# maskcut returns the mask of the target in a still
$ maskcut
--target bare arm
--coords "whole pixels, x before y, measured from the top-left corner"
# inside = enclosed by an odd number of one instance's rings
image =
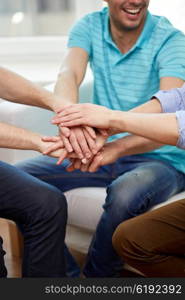
[[[146,138],[140,137],[134,135],[132,136],[131,136],[127,144],[128,151],[130,152],[130,156],[132,154],[138,154],[134,152],[137,150],[135,149],[141,150],[137,153],[142,153],[154,150],[155,149],[159,148],[164,145],[163,144],[157,143]],[[132,112],[147,113],[160,113],[161,111],[161,106],[158,100],[147,101],[146,103],[131,110]],[[182,86],[184,82],[183,80],[178,78],[172,77],[165,77],[160,80],[160,90],[168,90],[173,88],[177,88]]]
[[[148,113],[160,113],[161,111],[161,107],[160,102],[156,100],[152,100],[145,103],[130,110],[131,112]],[[167,90],[180,87],[183,85],[184,81],[178,78],[169,77],[165,77],[160,80],[160,90]]]
[[[87,125],[94,127],[105,129],[109,129],[111,134],[115,134],[124,132],[128,132],[145,138],[146,139],[140,139],[142,143],[146,143],[146,150],[151,149],[151,145],[147,143],[147,138],[154,142],[166,144],[176,145],[178,137],[178,129],[176,117],[175,113],[163,114],[162,113],[156,114],[136,113],[132,112],[114,111],[109,109],[105,107],[92,104],[88,104],[72,105],[64,109],[61,113],[60,117],[53,119],[55,123],[63,121],[61,124],[64,126],[68,126]],[[139,136],[136,141],[137,141],[137,148],[139,145]],[[154,102],[159,102],[156,98]],[[155,143],[152,143],[152,147],[154,147]],[[133,139],[134,136],[129,137]],[[134,152],[136,151],[134,147]],[[125,141],[125,138],[122,139]]]
[[[63,105],[67,105],[78,102],[79,94],[79,87],[83,80],[86,72],[89,57],[87,52],[81,48],[76,47],[68,49],[65,57],[62,63],[61,69],[58,78],[54,91],[55,94],[60,100]],[[63,141],[66,148],[68,152],[75,151],[79,158],[81,159],[90,157],[95,150],[96,154],[96,146],[95,141],[96,135],[93,129],[88,127],[84,128],[80,127],[73,128],[70,132],[66,127],[60,128],[60,136]]]
[[[71,48],[69,49],[68,49],[65,57],[62,63],[61,69],[58,78],[54,91],[55,95],[56,95],[60,98],[62,103],[68,104],[73,103],[77,103],[78,101],[78,90],[80,85],[83,80],[86,71],[88,60],[88,55],[86,51],[80,48]]]
[[[107,108],[89,104],[87,104],[65,108],[59,115],[54,118],[54,123],[58,122],[65,126],[72,126],[85,124],[91,126],[102,128],[110,128],[114,124],[114,133],[123,132],[130,132],[134,135],[115,141],[120,150],[120,156],[141,153],[150,151],[166,144],[170,144],[175,145],[178,137],[178,132],[176,118],[174,114],[158,114],[147,116],[146,112],[150,112],[160,113],[162,110],[160,103],[157,99],[154,99],[128,112],[117,112],[111,111]],[[165,81],[168,87],[168,79],[171,83],[171,79],[167,78],[161,81],[161,88],[165,89]],[[178,86],[183,84],[182,80],[177,79],[176,84]],[[175,86],[175,78],[173,82]]]
[[[50,147],[55,144],[60,143],[60,142],[57,137],[55,139],[53,136],[53,141],[52,141],[51,137],[49,142],[44,140],[40,134],[32,132],[28,130],[21,128],[16,127],[5,123],[0,122],[0,147],[3,148],[15,149],[28,150],[32,150],[37,151],[44,154],[47,150],[49,146]],[[61,156],[65,157],[68,153],[62,148],[56,147],[56,151],[53,151],[49,153],[49,157],[50,156],[57,158],[61,157]]]
[[[115,117],[113,117],[115,129],[116,127],[119,133],[123,131],[132,133],[132,134],[141,136],[149,139],[158,143],[160,143],[172,145],[176,145],[179,135],[177,122],[175,114],[143,114],[139,113],[119,112],[114,112]]]
[[[0,67],[0,97],[12,102],[14,102],[24,104],[41,107],[47,109],[55,111],[62,107],[57,96],[55,96],[51,93],[44,89],[34,84],[28,80],[17,74],[4,68]]]
[[[40,147],[39,146],[41,138],[42,137],[38,134],[22,128],[20,128],[4,123],[0,122],[0,147],[3,148],[19,149],[32,150],[40,151]]]

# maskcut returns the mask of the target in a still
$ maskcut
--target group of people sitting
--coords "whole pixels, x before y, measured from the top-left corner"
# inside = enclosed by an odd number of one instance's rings
[[[18,75],[0,67],[0,97],[9,101],[41,107],[54,111],[52,123],[58,127],[58,136],[44,137],[39,134],[0,122],[0,146],[5,148],[30,149],[42,153],[38,157],[20,162],[15,167],[1,161],[0,217],[10,219],[16,223],[24,238],[24,250],[22,268],[22,277],[62,277],[80,276],[81,271],[85,277],[119,277],[125,261],[147,277],[185,277],[185,241],[184,237],[185,223],[185,200],[183,199],[149,212],[152,207],[167,200],[171,196],[185,189],[185,125],[185,38],[184,34],[173,26],[166,18],[153,15],[148,11],[150,0],[105,0],[108,6],[100,11],[87,15],[75,24],[69,35],[68,45],[53,93],[35,85]],[[64,192],[75,187],[107,187],[107,195],[103,208],[103,212],[90,245],[83,270],[80,269],[64,242],[67,217],[67,206]],[[90,63],[94,78],[93,97],[90,103],[78,103],[79,88]],[[7,274],[4,260],[3,242],[0,238],[0,276],[4,278]]]

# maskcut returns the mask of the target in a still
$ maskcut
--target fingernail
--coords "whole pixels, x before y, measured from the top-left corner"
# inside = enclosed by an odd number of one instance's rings
[[[87,159],[85,157],[83,160],[82,158],[82,163],[85,164],[87,163]]]

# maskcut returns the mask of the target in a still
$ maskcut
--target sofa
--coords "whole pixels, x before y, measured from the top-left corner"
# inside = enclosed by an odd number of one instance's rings
[[[106,196],[106,192],[105,188],[85,187],[87,188],[82,188],[74,189],[65,193],[68,204],[68,220],[66,238],[66,242],[70,249],[76,253],[80,253],[83,257],[86,255],[91,239],[103,210],[102,207]],[[42,109],[25,105],[16,104],[5,101],[0,103],[0,120],[3,122],[7,122],[11,124],[29,129],[33,131],[39,132],[45,135],[52,135],[57,133],[57,129],[56,126],[51,125],[50,121],[53,114],[52,112]],[[3,161],[13,164],[18,161],[38,155],[35,151],[30,151],[12,150],[6,149],[0,149],[0,156]],[[90,100],[92,92],[92,78],[89,74],[85,79],[80,89],[80,96],[81,102],[87,102]],[[182,192],[169,199],[164,203],[153,208],[155,208],[180,199],[185,198],[185,192]],[[123,267],[133,271],[127,264]],[[46,87],[52,91],[53,89],[53,85]]]

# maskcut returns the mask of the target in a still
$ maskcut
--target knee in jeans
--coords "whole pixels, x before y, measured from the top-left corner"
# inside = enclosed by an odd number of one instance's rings
[[[132,204],[134,201],[134,199],[131,193],[128,193],[125,189],[125,191],[116,188],[116,185],[114,186],[115,185],[111,186],[107,189],[107,196],[106,201],[104,205],[104,209],[110,212],[113,217],[118,221],[117,225],[124,220],[125,220],[134,216],[135,216],[135,209]]]
[[[65,197],[62,193],[61,191],[54,187],[49,187],[44,188],[42,187],[37,191],[37,195],[35,199],[34,198],[34,203],[35,207],[34,208],[34,212],[35,214],[31,216],[32,221],[43,220],[47,221],[46,220],[51,218],[54,216],[59,215],[59,211],[60,212],[61,220],[65,221],[67,217],[67,202]]]

